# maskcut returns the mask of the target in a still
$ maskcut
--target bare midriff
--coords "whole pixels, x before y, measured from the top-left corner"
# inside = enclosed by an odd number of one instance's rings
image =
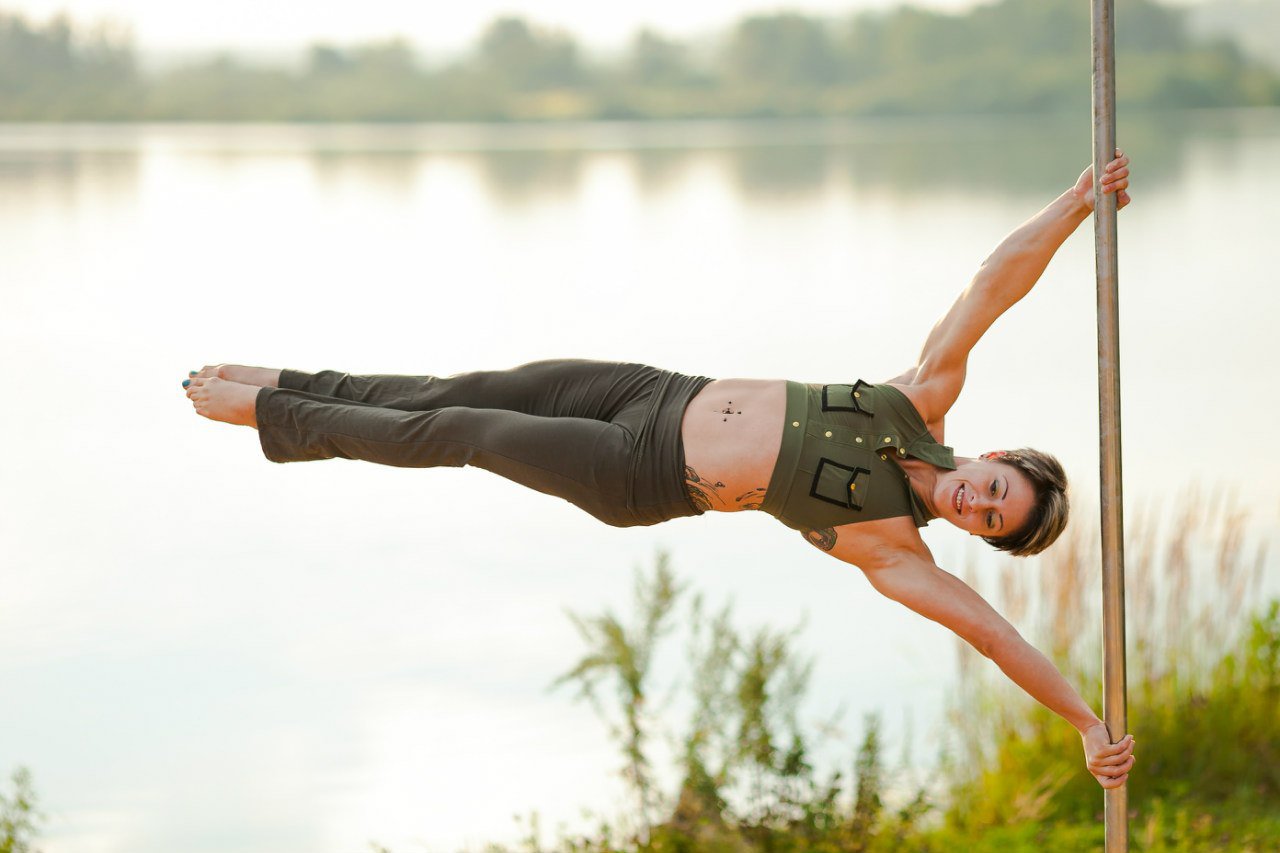
[[[686,465],[686,488],[695,505],[705,510],[729,512],[760,508],[774,468],[782,437],[786,403],[786,380],[722,379],[709,383],[689,403],[681,423]]]

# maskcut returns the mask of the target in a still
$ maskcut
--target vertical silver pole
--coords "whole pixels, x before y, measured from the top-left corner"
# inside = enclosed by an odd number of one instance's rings
[[[1095,243],[1097,276],[1102,568],[1104,669],[1104,719],[1113,742],[1127,733],[1124,602],[1121,443],[1116,195],[1100,193],[1100,178],[1104,166],[1113,159],[1116,146],[1115,113],[1113,0],[1092,0],[1093,107],[1093,152],[1095,207]],[[1127,814],[1127,786],[1105,791],[1105,853],[1125,853],[1128,849]]]

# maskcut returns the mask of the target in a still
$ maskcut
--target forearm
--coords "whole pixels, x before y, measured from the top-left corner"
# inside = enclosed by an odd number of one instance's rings
[[[1072,724],[1079,732],[1084,733],[1088,728],[1101,722],[1094,712],[1048,658],[1016,634],[992,646],[987,654],[1009,678],[1033,698]]]
[[[972,287],[982,290],[985,298],[997,301],[1005,307],[1011,306],[1027,294],[1039,279],[1059,247],[1092,212],[1073,190],[1068,190],[1005,238],[984,262],[975,277]]]

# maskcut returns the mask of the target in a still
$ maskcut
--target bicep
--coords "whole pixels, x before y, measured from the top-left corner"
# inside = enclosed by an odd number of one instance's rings
[[[912,401],[927,422],[942,420],[958,398],[966,378],[968,356],[973,348],[1002,312],[989,296],[980,275],[962,293],[943,318],[934,325],[922,348],[911,389]]]

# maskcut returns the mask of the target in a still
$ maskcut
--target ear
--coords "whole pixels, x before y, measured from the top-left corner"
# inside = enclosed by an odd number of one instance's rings
[[[983,460],[997,459],[1004,456],[1008,455],[1008,451],[1001,450],[999,451],[992,451],[981,454],[979,458]]]

